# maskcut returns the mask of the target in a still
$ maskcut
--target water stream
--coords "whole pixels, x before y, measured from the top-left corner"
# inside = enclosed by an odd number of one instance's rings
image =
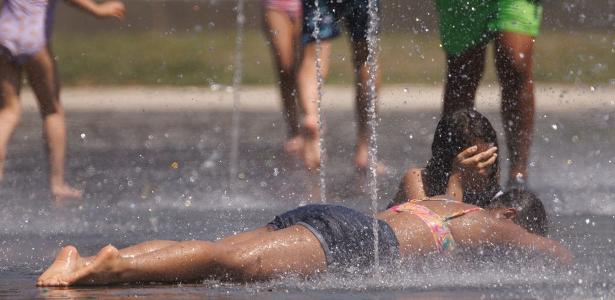
[[[233,90],[233,106],[231,134],[231,148],[229,174],[229,189],[230,197],[236,197],[236,184],[238,165],[239,142],[240,132],[239,134],[240,120],[240,98],[243,66],[242,65],[242,50],[245,20],[244,9],[244,0],[237,0],[236,36],[235,55],[233,80],[232,84]]]
[[[326,148],[324,142],[324,129],[323,122],[324,118],[321,105],[323,94],[322,88],[323,86],[323,78],[321,70],[321,54],[320,23],[322,20],[321,12],[318,0],[314,1],[316,8],[316,14],[313,20],[315,27],[313,35],[316,41],[315,61],[317,85],[317,106],[319,133],[319,140],[320,162],[319,172],[320,182],[320,198],[321,202],[326,203],[326,170],[325,166],[326,158]]]
[[[368,0],[369,17],[368,40],[368,56],[367,60],[368,68],[368,113],[368,120],[370,135],[368,153],[368,163],[369,167],[368,178],[368,185],[371,202],[371,207],[374,218],[373,224],[374,244],[374,264],[375,270],[379,269],[378,238],[378,222],[375,216],[378,212],[378,185],[377,134],[377,128],[378,124],[376,108],[377,100],[378,52],[379,43],[378,42],[378,31],[379,21],[377,0]]]

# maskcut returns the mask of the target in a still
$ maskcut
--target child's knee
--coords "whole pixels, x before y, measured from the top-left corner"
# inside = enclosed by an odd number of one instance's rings
[[[0,102],[1,104],[0,109],[3,113],[8,115],[18,121],[20,117],[22,112],[22,109],[17,100],[13,101],[11,100],[7,100],[9,101],[4,101]]]

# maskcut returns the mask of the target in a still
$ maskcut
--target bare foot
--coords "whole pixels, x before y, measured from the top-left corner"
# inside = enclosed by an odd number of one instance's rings
[[[58,184],[52,185],[51,190],[53,196],[56,201],[66,200],[73,199],[81,199],[82,197],[82,191],[74,188],[64,183],[60,184]]]
[[[53,265],[41,276],[37,282],[37,286],[60,286],[83,285],[102,285],[112,283],[114,278],[117,278],[117,266],[121,258],[118,249],[109,245],[99,251],[95,258],[90,262],[87,265],[82,258],[78,259],[76,264],[63,264],[68,266],[64,268],[54,268],[57,262],[62,267],[61,251]],[[63,251],[71,246],[61,249]],[[73,246],[70,250],[74,249],[76,254],[76,250]]]
[[[287,154],[295,156],[299,156],[302,152],[302,151],[304,144],[304,139],[301,135],[297,135],[288,139],[284,144],[284,150]]]
[[[55,260],[52,264],[37,280],[37,286],[63,286],[67,285],[74,280],[72,275],[74,274],[77,269],[83,267],[84,263],[77,250],[74,246],[66,246],[58,253]]]
[[[302,124],[304,132],[305,138],[303,150],[303,157],[304,163],[307,169],[313,171],[320,167],[320,149],[319,142],[320,136],[317,117],[305,116]]]
[[[355,166],[359,172],[366,172],[369,168],[368,163],[369,165],[369,161],[368,142],[359,142],[356,149],[355,156]],[[385,173],[386,169],[385,165],[380,162],[376,162],[376,172],[378,175],[382,175]]]

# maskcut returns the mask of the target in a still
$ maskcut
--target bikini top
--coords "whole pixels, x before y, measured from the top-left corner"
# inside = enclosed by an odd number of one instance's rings
[[[417,203],[425,201],[442,201],[453,202],[453,200],[447,199],[414,199],[402,204],[392,207],[391,210],[398,212],[410,212],[418,217],[428,226],[431,231],[437,247],[438,251],[442,253],[449,254],[455,249],[456,244],[451,231],[447,223],[449,220],[477,211],[482,211],[483,209],[479,207],[461,210],[447,216],[441,216],[432,210]]]

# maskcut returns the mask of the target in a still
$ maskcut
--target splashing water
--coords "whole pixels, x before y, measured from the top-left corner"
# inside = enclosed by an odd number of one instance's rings
[[[319,131],[319,140],[320,162],[319,172],[320,180],[320,196],[321,202],[326,203],[326,182],[325,161],[326,149],[324,143],[324,134],[323,119],[321,105],[323,94],[322,88],[323,84],[323,77],[321,71],[321,49],[320,30],[319,26],[322,19],[321,11],[318,0],[314,1],[316,8],[316,13],[313,19],[315,29],[312,35],[316,40],[315,62],[317,85],[317,108]]]
[[[232,141],[230,158],[229,181],[229,192],[231,197],[235,197],[235,183],[237,175],[238,164],[240,109],[240,92],[242,77],[242,49],[244,29],[245,20],[244,9],[244,0],[238,0],[237,3],[237,20],[236,18],[237,30],[234,69],[233,82],[233,103],[232,126],[231,137]]]
[[[376,86],[378,67],[377,62],[378,40],[378,27],[379,21],[377,0],[368,0],[369,24],[367,37],[368,41],[368,56],[367,60],[368,68],[368,121],[370,132],[368,154],[369,166],[368,185],[372,204],[373,222],[374,248],[374,269],[378,271],[379,265],[378,242],[379,238],[378,233],[378,221],[375,217],[378,211],[377,162],[377,135],[376,131],[377,127],[376,105],[377,97],[377,86]]]

